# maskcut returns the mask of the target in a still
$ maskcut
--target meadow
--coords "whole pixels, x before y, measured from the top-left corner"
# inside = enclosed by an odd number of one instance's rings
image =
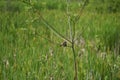
[[[65,42],[62,38],[55,34],[55,32],[45,25],[43,21],[39,16],[36,10],[31,6],[26,4],[19,1],[14,2],[10,3],[15,7],[6,8],[5,1],[1,1],[0,8],[0,80],[74,80],[74,56],[71,48],[71,44],[67,42],[67,47],[60,46],[62,42]],[[91,10],[87,6],[82,13],[79,20],[76,22],[75,31],[75,46],[76,58],[77,66],[78,80],[120,80],[120,12],[110,13],[105,12],[100,13],[95,10]],[[68,15],[66,12],[66,7],[67,7],[66,3],[62,2],[56,3],[55,1],[51,2],[46,0],[41,3],[36,3],[34,6],[49,24],[53,26],[56,31],[63,35],[67,39],[71,40],[69,23]],[[78,2],[74,2],[70,4],[70,13],[71,19],[74,19],[79,13],[78,9],[82,7]]]

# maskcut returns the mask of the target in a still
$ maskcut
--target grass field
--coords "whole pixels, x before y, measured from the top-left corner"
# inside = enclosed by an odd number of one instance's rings
[[[38,14],[32,10],[28,10],[24,9],[23,11],[9,12],[11,11],[3,11],[3,9],[0,13],[0,80],[74,80],[74,62],[73,55],[72,51],[70,47],[60,47],[60,44],[64,41],[56,35],[44,25],[41,19],[39,19]],[[106,13],[102,14],[95,12],[85,10],[76,25],[75,38],[75,45],[76,56],[78,71],[78,80],[120,80],[120,22],[120,13]],[[50,10],[49,9],[39,10],[42,15],[56,30],[70,40],[68,22],[68,18],[66,12],[61,6],[58,10],[58,8]],[[27,9],[30,7],[26,7]],[[70,46],[70,44],[67,45]]]

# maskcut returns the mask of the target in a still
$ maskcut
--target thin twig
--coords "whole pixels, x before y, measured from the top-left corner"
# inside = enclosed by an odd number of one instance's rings
[[[73,28],[72,41],[72,48],[74,59],[74,67],[75,71],[74,80],[78,80],[78,75],[77,70],[78,72],[77,67],[77,62],[76,58],[75,45],[75,40],[74,42],[75,38],[75,22],[73,22],[73,26],[72,30]]]
[[[72,48],[74,59],[74,72],[75,72],[74,76],[74,80],[78,80],[78,76],[77,69],[77,64],[76,55],[74,43],[72,43]]]
[[[86,5],[88,1],[89,0],[85,0],[83,5],[82,6],[79,11],[79,14],[75,20],[76,21],[78,21],[80,18]]]
[[[72,40],[72,30],[71,21],[71,17],[69,13],[70,13],[69,10],[69,6],[70,0],[66,0],[67,4],[67,8],[68,20],[69,31],[70,35],[68,36],[70,36],[70,40]]]
[[[68,18],[68,22],[70,30],[70,37],[72,41],[72,48],[71,46],[72,50],[74,59],[74,73],[75,71],[74,76],[74,80],[78,80],[77,66],[76,54],[75,49],[75,31],[76,33],[75,27],[77,22],[80,18],[81,14],[82,16],[83,9],[84,9],[87,2],[87,0],[84,2],[84,4],[81,9],[78,16],[75,18],[75,20],[71,20],[71,17],[69,14],[69,9],[68,5],[69,1],[67,0],[67,8]],[[71,21],[72,21],[72,27],[71,25]]]
[[[55,29],[54,29],[52,25],[50,25],[42,16],[40,17],[45,25],[51,30],[58,36],[64,40],[70,43],[72,43],[72,42],[61,34]]]
[[[70,31],[70,38],[72,41],[72,46],[71,47],[73,55],[74,61],[74,80],[78,80],[77,66],[77,62],[76,57],[75,48],[74,44],[75,45],[74,41],[75,37],[75,23],[72,19],[71,21],[71,16],[69,14],[69,6],[70,0],[66,0],[67,2],[67,8],[68,20],[68,24]],[[71,22],[72,20],[73,24],[71,26]]]
[[[27,2],[23,1],[22,0],[23,3],[28,4],[28,5],[33,7],[33,10],[34,8],[39,15],[39,17],[43,22],[46,26],[47,27],[54,32],[54,34],[58,36],[62,39],[68,42],[68,43],[72,43],[72,42],[61,34],[54,28],[53,27],[53,26],[48,23],[43,17],[40,13],[38,9],[37,9],[31,4]]]

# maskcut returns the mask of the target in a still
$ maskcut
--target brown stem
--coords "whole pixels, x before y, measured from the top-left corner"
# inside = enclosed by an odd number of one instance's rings
[[[74,80],[78,80],[78,76],[77,69],[77,63],[75,51],[74,40],[72,43],[72,48],[74,59]]]

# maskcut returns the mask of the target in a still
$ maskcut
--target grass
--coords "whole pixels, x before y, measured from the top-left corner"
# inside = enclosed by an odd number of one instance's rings
[[[3,80],[58,80],[73,80],[74,78],[74,72],[73,57],[72,50],[68,47],[60,47],[61,42],[64,42],[60,38],[53,34],[53,32],[48,29],[42,22],[39,18],[38,20],[38,15],[32,11],[22,11],[20,12],[15,12],[14,14],[11,12],[0,12],[0,46],[0,79]],[[111,45],[113,45],[119,42],[119,28],[120,24],[119,23],[120,15],[119,13],[109,14],[108,13],[104,14],[100,14],[93,12],[88,13],[90,12],[85,11],[81,17],[80,21],[77,23],[76,28],[76,41],[75,43],[79,46],[76,46],[77,57],[78,67],[78,80],[119,80],[120,78],[120,56],[115,54],[114,48],[110,49]],[[55,29],[68,38],[69,38],[69,33],[66,14],[65,12],[58,9],[59,10],[45,10],[41,11],[41,13],[49,23],[53,25]],[[116,35],[117,37],[113,36]]]

